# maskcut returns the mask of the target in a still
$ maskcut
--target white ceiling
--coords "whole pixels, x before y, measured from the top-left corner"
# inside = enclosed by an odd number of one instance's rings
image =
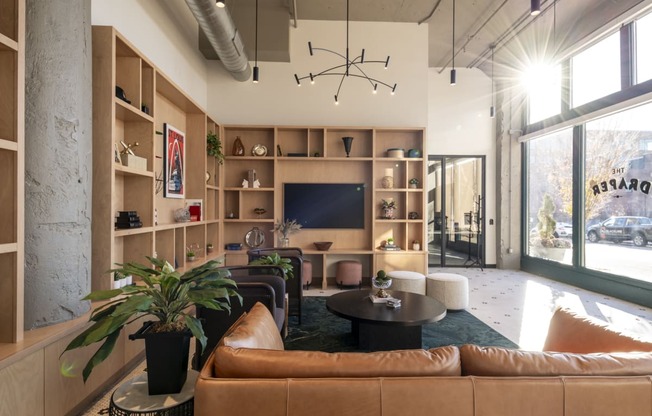
[[[510,49],[512,54],[527,48],[525,32],[532,26],[541,31],[551,32],[554,24],[555,37],[567,45],[558,45],[560,49],[601,30],[608,30],[614,18],[633,9],[649,8],[652,0],[548,0],[542,0],[542,13],[536,18],[530,15],[530,0],[456,0],[455,39],[455,66],[460,67],[482,67],[490,57],[491,46],[495,45],[497,54],[504,48]],[[350,0],[350,21],[412,22],[416,24],[427,24],[429,33],[429,66],[439,68],[450,66],[452,54],[452,12],[453,0]],[[301,25],[301,20],[346,20],[346,0],[259,0],[259,23],[264,37],[259,43],[259,59],[263,61],[282,61],[289,60],[287,49],[288,32],[294,24]],[[256,0],[227,0],[227,5],[242,36],[249,55],[252,47],[253,19]],[[166,1],[168,10],[178,19],[183,19],[185,26],[197,27],[183,0]],[[194,34],[193,44],[197,43],[196,28]],[[519,35],[519,46],[513,40]],[[280,44],[274,44],[275,39],[280,39]]]

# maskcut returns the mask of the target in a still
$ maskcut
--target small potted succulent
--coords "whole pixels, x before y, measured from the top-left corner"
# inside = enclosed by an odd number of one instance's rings
[[[416,178],[411,178],[409,181],[409,187],[414,189],[418,188],[419,182],[420,181]]]
[[[214,249],[214,247],[212,243],[207,243],[206,247],[207,253],[212,253]]]
[[[192,246],[188,246],[186,250],[186,256],[188,261],[191,262],[195,260],[196,254],[196,253]]]

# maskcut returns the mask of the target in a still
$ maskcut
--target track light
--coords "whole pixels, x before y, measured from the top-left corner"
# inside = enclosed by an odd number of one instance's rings
[[[537,16],[541,11],[541,4],[540,0],[531,0],[531,15],[533,16]]]
[[[253,83],[258,83],[259,81],[259,68],[258,66],[254,66],[253,69]]]
[[[455,7],[457,1],[453,0],[452,11],[452,68],[450,74],[450,85],[452,86],[456,85],[456,81],[455,58]]]
[[[257,64],[258,39],[258,0],[256,0],[255,5],[255,64],[253,70],[253,83],[258,83],[259,81],[259,68]]]

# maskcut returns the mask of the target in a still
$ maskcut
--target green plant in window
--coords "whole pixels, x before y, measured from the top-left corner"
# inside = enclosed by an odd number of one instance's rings
[[[556,222],[553,217],[556,208],[551,196],[546,193],[543,198],[542,204],[537,214],[538,219],[537,232],[530,240],[530,244],[537,247],[556,248],[569,248],[572,246],[570,240],[555,237]]]

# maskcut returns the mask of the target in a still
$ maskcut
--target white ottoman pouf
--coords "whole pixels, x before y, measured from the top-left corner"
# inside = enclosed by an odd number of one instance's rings
[[[392,271],[387,273],[388,277],[392,278],[392,282],[390,290],[394,290],[415,293],[425,295],[426,293],[426,276],[420,273],[411,271]]]
[[[456,310],[466,309],[469,301],[468,278],[459,274],[447,273],[432,273],[427,276],[427,295],[443,303],[447,309]]]

